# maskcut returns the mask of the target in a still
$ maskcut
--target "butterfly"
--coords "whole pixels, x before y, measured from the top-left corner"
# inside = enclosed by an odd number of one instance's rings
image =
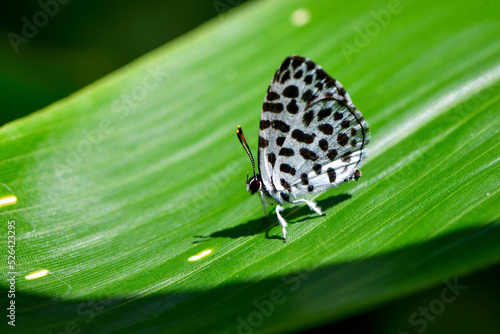
[[[256,170],[254,158],[239,124],[236,133],[252,164],[254,175],[250,178],[247,172],[246,189],[252,195],[259,192],[265,216],[267,213],[267,206],[276,201],[276,215],[282,228],[283,240],[287,242],[287,222],[281,215],[284,202],[295,204],[305,203],[313,211],[320,215],[324,215],[320,207],[313,201],[307,199],[308,195],[326,190],[352,180],[359,180],[361,173],[359,167],[365,155],[365,148],[370,140],[370,132],[368,124],[360,112],[353,103],[349,95],[340,83],[329,75],[318,65],[308,58],[292,55],[283,62],[275,74],[267,91],[261,114],[258,144],[258,173]]]

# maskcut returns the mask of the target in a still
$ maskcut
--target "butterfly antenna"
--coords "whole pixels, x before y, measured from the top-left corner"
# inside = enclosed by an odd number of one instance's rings
[[[240,125],[238,125],[237,128],[236,133],[241,144],[245,150],[248,156],[251,161],[254,173],[254,177],[256,175],[256,171],[254,159],[250,149],[244,136],[242,129]]]

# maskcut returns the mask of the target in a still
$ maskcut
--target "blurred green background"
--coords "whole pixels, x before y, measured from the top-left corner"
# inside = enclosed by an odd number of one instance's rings
[[[59,7],[60,14],[49,20],[27,44],[20,44],[18,53],[14,50],[7,36],[12,32],[20,35],[24,17],[31,18],[40,8],[38,1],[19,1],[3,5],[1,12],[0,29],[2,36],[0,47],[0,81],[2,113],[0,113],[0,125],[29,114],[63,98],[111,72],[124,66],[136,58],[170,41],[210,19],[224,19],[223,11],[245,1],[231,0],[215,2],[211,0],[171,1],[160,1],[156,0],[144,2],[111,0],[104,2],[93,0],[73,0]],[[460,283],[467,285],[467,291],[455,302],[449,305],[443,315],[430,322],[425,333],[465,333],[472,332],[485,333],[500,330],[500,322],[498,318],[500,291],[497,282],[500,272],[500,265],[467,277],[458,278]],[[324,331],[351,332],[395,333],[415,332],[415,328],[409,328],[407,317],[440,296],[443,286],[438,286],[433,289],[401,299],[383,307],[319,329]]]
[[[4,2],[0,11],[0,31],[2,36],[0,47],[0,102],[3,110],[0,116],[0,125],[40,109],[72,93],[130,62],[134,59],[160,46],[234,6],[230,4],[243,4],[244,0],[229,0],[221,5],[211,0],[169,1],[154,0],[145,2],[110,0],[106,1],[88,0],[71,0],[66,4],[60,4],[56,15],[47,22],[29,42],[20,44],[16,53],[7,35],[11,32],[20,35],[24,23],[21,18],[26,17],[31,21],[34,15],[42,9],[37,1],[22,0],[8,3]],[[42,0],[48,4],[53,1]]]

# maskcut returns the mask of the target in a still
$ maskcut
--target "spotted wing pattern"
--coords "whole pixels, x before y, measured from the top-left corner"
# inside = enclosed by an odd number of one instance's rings
[[[340,184],[352,178],[355,168],[360,164],[364,154],[364,148],[370,139],[370,131],[367,123],[352,102],[349,95],[338,81],[329,76],[322,68],[309,59],[297,56],[291,56],[286,59],[276,73],[268,90],[261,115],[259,138],[259,168],[264,185],[268,191],[288,192],[294,197],[313,192],[322,191]]]

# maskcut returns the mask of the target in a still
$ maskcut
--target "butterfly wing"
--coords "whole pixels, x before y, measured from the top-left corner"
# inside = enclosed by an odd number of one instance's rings
[[[276,163],[277,167],[272,173],[280,175],[289,185],[288,191],[294,196],[312,192],[323,191],[347,181],[351,178],[356,169],[361,163],[364,156],[365,147],[370,138],[369,128],[365,120],[359,117],[356,112],[337,100],[329,99],[320,101],[307,108],[306,113],[313,113],[315,119],[307,126],[299,125],[296,129],[306,136],[315,134],[314,139],[310,144],[303,142],[299,136],[293,136],[293,130],[291,135],[285,142],[284,146],[291,146],[296,147],[294,156],[280,156]],[[287,165],[293,166],[294,170],[291,174],[282,172],[288,169]]]
[[[299,109],[294,113],[283,113],[279,119],[281,127],[287,130],[284,140],[278,148],[270,142],[263,154],[276,154],[274,164],[268,164],[268,170],[272,168],[271,181],[277,191],[287,190],[294,197],[307,193],[325,190],[343,183],[351,177],[356,167],[360,164],[364,154],[364,148],[370,139],[370,131],[367,123],[352,102],[349,95],[338,81],[329,76],[321,67],[308,59],[296,56],[287,58],[290,62],[285,61],[277,74],[280,85],[278,93],[282,96],[281,100],[290,103],[294,98]],[[283,77],[288,77],[287,70],[290,74],[290,78],[282,81]],[[270,134],[274,128],[270,126]],[[286,69],[282,67],[287,64]]]
[[[267,190],[272,191],[276,189],[276,184],[283,189],[280,185],[280,178],[274,180],[273,170],[286,138],[290,133],[290,126],[299,121],[303,116],[303,112],[313,100],[324,97],[319,93],[325,90],[333,93],[336,92],[333,80],[317,65],[309,59],[294,55],[286,58],[275,74],[267,92],[261,115],[259,137],[258,165],[262,179]],[[282,154],[287,154],[283,150]]]

